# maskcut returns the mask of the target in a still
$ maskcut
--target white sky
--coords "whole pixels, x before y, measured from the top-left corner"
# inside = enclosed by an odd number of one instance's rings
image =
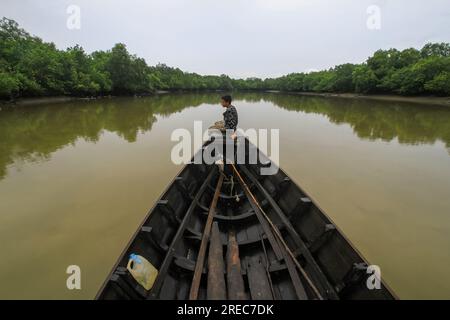
[[[146,59],[149,64],[163,63],[202,74],[227,74],[233,77],[244,77],[255,76],[262,77],[277,76],[288,73],[322,69],[346,62],[362,62],[377,49],[416,47],[420,48],[427,42],[450,42],[450,0],[241,0],[39,0],[0,0],[0,15],[16,20],[25,29],[62,49],[80,43],[88,52],[109,49],[117,42],[125,42],[130,52]],[[81,28],[77,30],[67,29],[66,23],[69,16],[66,12],[68,5],[78,5],[81,10]],[[377,5],[381,10],[381,28],[377,30],[368,30],[366,23],[369,16],[366,11],[370,5]]]

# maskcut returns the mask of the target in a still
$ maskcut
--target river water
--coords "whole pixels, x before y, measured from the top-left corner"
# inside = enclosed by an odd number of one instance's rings
[[[21,107],[0,110],[0,298],[88,299],[93,298],[122,250],[149,209],[181,167],[171,163],[170,152],[175,143],[169,139],[173,129],[184,128],[193,131],[193,120],[202,120],[206,126],[221,118],[222,109],[218,103],[219,94],[168,94],[154,97],[106,99]],[[310,97],[280,94],[236,94],[235,104],[239,112],[240,128],[280,128],[280,165],[322,208],[369,261],[380,266],[383,278],[400,298],[450,298],[450,140],[450,111],[449,107],[353,99]],[[78,265],[81,269],[81,290],[68,290],[66,286],[68,265]]]

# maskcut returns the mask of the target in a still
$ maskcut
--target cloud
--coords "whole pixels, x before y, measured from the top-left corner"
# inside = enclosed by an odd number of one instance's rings
[[[450,22],[448,18],[450,11],[447,0],[330,0],[233,0],[221,1],[199,0],[114,0],[102,1],[80,0],[20,0],[2,0],[0,4],[1,14],[14,19],[30,32],[56,44],[60,49],[79,44],[89,51],[110,49],[117,42],[126,43],[130,51],[144,58],[151,64],[162,62],[201,74],[228,74],[235,77],[272,76],[293,72],[322,69],[346,62],[362,62],[377,49],[393,47],[420,47],[428,41],[450,41]],[[81,30],[70,30],[66,29],[67,7],[73,4],[81,7]],[[374,4],[381,8],[381,29],[374,31],[367,28],[367,7]]]

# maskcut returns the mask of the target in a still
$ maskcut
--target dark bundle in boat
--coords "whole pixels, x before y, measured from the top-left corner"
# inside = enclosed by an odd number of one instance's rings
[[[97,299],[324,299],[395,299],[395,295],[382,283],[380,288],[369,289],[366,282],[371,274],[367,272],[368,264],[332,222],[298,186],[280,169],[273,175],[261,175],[261,169],[271,164],[268,158],[259,152],[257,164],[250,164],[247,154],[254,146],[245,139],[246,155],[246,164],[225,164],[224,170],[216,164],[188,164],[179,173],[151,210],[132,238],[97,295]],[[133,277],[126,268],[130,254],[138,254],[148,260],[159,272],[150,290],[145,290]],[[204,152],[208,148],[206,144],[199,152]]]

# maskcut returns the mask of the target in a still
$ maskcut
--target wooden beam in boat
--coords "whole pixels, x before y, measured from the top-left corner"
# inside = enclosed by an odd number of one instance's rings
[[[218,222],[213,222],[210,239],[208,258],[208,269],[207,292],[207,300],[226,300],[226,287],[224,275],[225,269],[223,257],[223,247],[218,226]]]
[[[209,211],[202,238],[198,254],[192,282],[189,297],[190,300],[197,300],[200,283],[206,252],[207,247],[214,215],[216,211],[216,207],[217,203],[220,193],[223,181],[223,175],[220,173],[219,177],[211,205]]]
[[[197,193],[187,211],[169,247],[168,252],[161,265],[159,269],[158,275],[152,288],[149,295],[149,299],[153,299],[157,298],[157,296],[166,277],[168,271],[173,259],[175,252],[174,248],[178,243],[182,237],[184,233],[187,223],[192,213],[196,207],[198,201],[203,194],[215,171],[214,167],[210,172],[200,188]]]
[[[229,230],[228,240],[227,257],[227,275],[228,297],[229,300],[245,300],[246,298],[245,290],[244,286],[244,282],[241,271],[241,263],[239,255],[239,248],[234,230]]]
[[[294,241],[300,252],[306,260],[310,266],[314,277],[321,286],[321,294],[331,299],[339,299],[339,297],[332,285],[331,285],[313,257],[307,246],[296,231],[292,225],[287,217],[279,206],[269,193],[253,174],[244,166],[238,166],[244,173],[252,182],[267,200],[272,207],[275,211],[282,222],[285,226],[287,231]]]
[[[298,299],[304,300],[308,299],[305,289],[301,280],[295,267],[297,265],[300,270],[300,265],[293,260],[293,254],[283,241],[280,233],[276,226],[273,224],[262,210],[255,197],[250,190],[234,164],[231,164],[232,168],[236,174],[241,185],[244,190],[249,202],[254,210],[263,229],[275,253],[278,250],[281,257],[285,262],[287,267]],[[305,273],[303,277],[307,276]],[[310,286],[313,286],[312,282]],[[316,293],[320,296],[320,293]]]
[[[251,257],[248,262],[247,267],[247,271],[250,293],[252,300],[273,300],[272,290],[265,267],[263,265],[260,257]]]

